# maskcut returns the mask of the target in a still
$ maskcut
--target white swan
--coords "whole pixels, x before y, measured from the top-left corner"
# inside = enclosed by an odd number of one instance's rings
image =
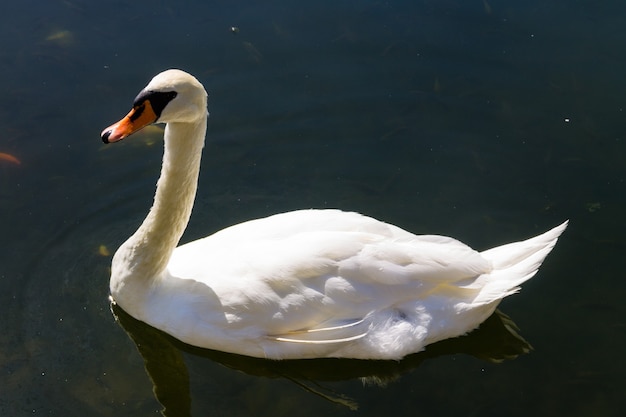
[[[478,326],[492,313],[502,298],[519,290],[518,286],[533,276],[566,227],[567,222],[537,237],[479,252],[452,238],[439,236],[417,236],[399,228],[362,215],[336,210],[304,210],[285,213],[232,226],[212,235],[176,248],[189,220],[195,196],[207,121],[207,93],[197,79],[181,70],[169,70],[156,75],[135,100],[129,115],[101,132],[104,143],[118,141],[153,122],[167,123],[162,171],[151,210],[138,230],[120,247],[113,257],[110,284],[111,297],[129,314],[191,345],[256,357],[279,359],[338,357],[370,359],[399,359],[436,341],[465,334]]]

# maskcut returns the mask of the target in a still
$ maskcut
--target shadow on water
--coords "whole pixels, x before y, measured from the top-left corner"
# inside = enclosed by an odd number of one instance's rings
[[[145,368],[152,382],[154,395],[163,407],[162,415],[168,417],[178,417],[191,416],[191,399],[189,373],[183,357],[183,353],[205,358],[231,369],[255,376],[270,378],[284,378],[296,384],[308,392],[336,404],[356,410],[359,404],[345,395],[324,387],[321,382],[361,379],[365,383],[384,385],[417,368],[426,360],[444,355],[465,354],[490,362],[499,362],[517,357],[530,351],[532,347],[518,332],[518,328],[510,318],[498,310],[477,329],[466,336],[446,340],[430,345],[422,352],[410,355],[399,361],[340,359],[313,359],[277,361],[244,356],[194,347],[183,343],[161,331],[131,317],[116,304],[112,302],[111,309],[118,322],[134,342],[144,361]]]

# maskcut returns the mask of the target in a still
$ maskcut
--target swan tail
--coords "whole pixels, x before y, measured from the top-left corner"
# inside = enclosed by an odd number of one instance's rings
[[[493,269],[489,276],[488,281],[474,302],[480,304],[494,303],[507,296],[518,292],[522,283],[533,277],[546,257],[554,247],[559,237],[567,227],[568,220],[558,226],[542,234],[529,239],[500,246],[481,252],[482,256],[491,261]]]

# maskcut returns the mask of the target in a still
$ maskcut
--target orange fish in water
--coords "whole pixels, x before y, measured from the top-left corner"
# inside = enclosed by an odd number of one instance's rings
[[[19,165],[21,164],[21,161],[19,159],[14,156],[10,154],[0,152],[0,161],[6,161]]]

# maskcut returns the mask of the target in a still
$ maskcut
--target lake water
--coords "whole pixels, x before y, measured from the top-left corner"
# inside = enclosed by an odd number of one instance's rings
[[[172,416],[382,416],[621,416],[626,408],[626,283],[623,270],[626,200],[626,141],[624,115],[626,88],[626,2],[474,0],[263,2],[241,1],[25,1],[0,4],[0,82],[4,98],[0,104],[0,312],[0,416],[158,416],[162,407],[153,393],[153,384]],[[127,333],[113,318],[107,296],[111,255],[141,222],[151,203],[162,151],[159,129],[152,128],[118,145],[103,146],[99,131],[126,114],[136,94],[154,74],[174,66],[195,74],[209,90],[209,132],[194,215],[183,240],[189,241],[241,221],[293,209],[334,207],[365,213],[415,232],[450,235],[480,249],[535,235],[569,218],[570,226],[536,277],[500,305],[534,350],[497,363],[485,359],[491,350],[504,350],[498,334],[471,335],[452,345],[439,346],[401,362],[308,361],[285,365],[190,350],[136,323],[126,324]]]

